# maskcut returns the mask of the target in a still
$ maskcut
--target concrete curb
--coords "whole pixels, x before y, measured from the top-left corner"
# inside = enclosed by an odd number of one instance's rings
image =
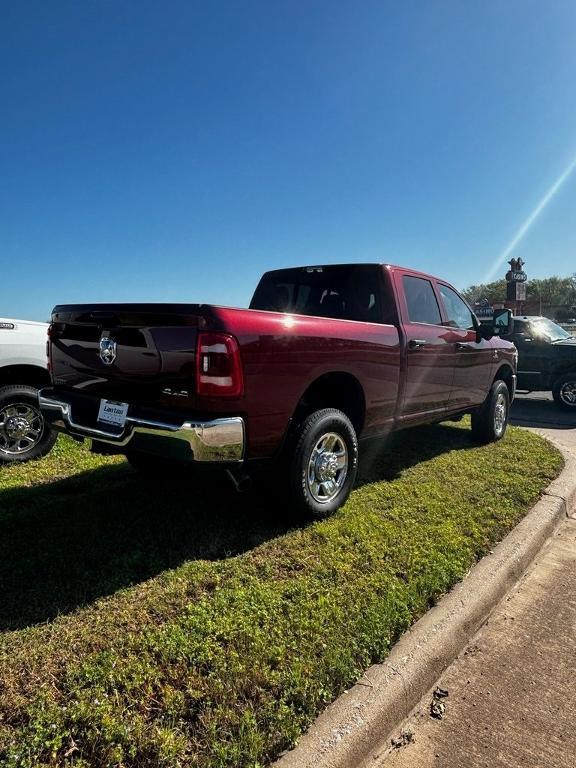
[[[355,768],[372,763],[372,756],[388,746],[391,733],[408,715],[451,662],[456,658],[502,598],[525,571],[558,524],[576,509],[576,457],[558,445],[564,456],[565,466],[559,477],[545,490],[542,498],[501,543],[473,567],[463,581],[459,583],[401,637],[384,663],[372,666],[354,687],[341,696],[322,713],[292,751],[286,753],[273,764],[273,768]]]

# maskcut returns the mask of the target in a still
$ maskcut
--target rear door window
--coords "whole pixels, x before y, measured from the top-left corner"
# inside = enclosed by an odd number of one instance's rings
[[[434,290],[430,281],[426,279],[408,275],[403,275],[403,284],[408,312],[409,321],[413,323],[420,323],[436,325],[441,325],[442,321],[439,307]]]

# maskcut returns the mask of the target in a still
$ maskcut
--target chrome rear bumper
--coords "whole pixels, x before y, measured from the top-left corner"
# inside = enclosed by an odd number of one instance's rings
[[[187,461],[208,462],[240,462],[244,459],[245,443],[245,429],[243,417],[235,417],[187,421],[180,424],[173,424],[150,420],[138,419],[127,416],[123,430],[117,433],[81,424],[74,421],[72,413],[72,404],[53,397],[45,390],[40,390],[39,395],[39,404],[45,421],[54,429],[65,432],[73,436],[89,438],[115,446],[123,450],[132,449],[142,449],[143,437],[146,444],[145,450],[160,454],[164,453],[163,446],[177,449],[168,451]]]

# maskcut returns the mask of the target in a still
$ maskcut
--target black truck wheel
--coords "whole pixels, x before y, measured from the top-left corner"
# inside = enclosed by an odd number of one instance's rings
[[[358,467],[358,442],[353,425],[344,413],[336,409],[328,408],[312,412],[296,429],[291,443],[294,448],[291,456],[285,456],[289,462],[288,477],[291,500],[299,512],[317,519],[323,518],[333,513],[345,503],[354,484]]]
[[[47,428],[38,405],[38,390],[32,386],[15,384],[6,386],[0,388],[0,463],[10,463],[21,462],[42,457],[49,453],[57,439],[57,433]]]
[[[552,392],[555,402],[561,407],[567,410],[571,410],[576,411],[576,371],[562,375],[554,382]]]
[[[481,408],[472,413],[471,422],[473,438],[481,443],[487,443],[497,441],[504,437],[508,421],[510,404],[510,397],[508,388],[505,382],[497,379],[493,384],[487,397]]]

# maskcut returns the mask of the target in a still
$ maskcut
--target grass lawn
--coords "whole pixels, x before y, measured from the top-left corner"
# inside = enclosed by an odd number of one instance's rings
[[[218,476],[177,484],[152,478],[144,482],[118,458],[97,457],[62,437],[48,460],[0,470],[0,765],[10,768],[66,767],[261,767],[293,743],[324,705],[352,684],[370,663],[384,658],[396,638],[518,521],[562,466],[561,454],[536,435],[513,428],[499,445],[475,447],[466,422],[411,430],[364,456],[360,481],[345,508],[328,521],[297,527],[286,513],[279,513],[274,489],[240,497]]]

